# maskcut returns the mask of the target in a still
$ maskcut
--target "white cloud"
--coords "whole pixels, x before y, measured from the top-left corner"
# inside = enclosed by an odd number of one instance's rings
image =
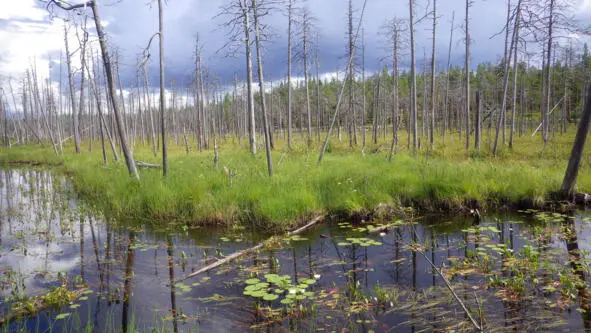
[[[16,1],[13,1],[8,5],[3,6],[0,12],[0,19],[24,19],[39,20],[43,20],[46,14],[46,13],[43,9],[35,7],[35,0],[20,0]]]
[[[2,45],[0,68],[0,75],[7,76],[20,76],[35,61],[38,66],[40,77],[44,78],[48,76],[49,69],[47,63],[49,59],[48,53],[61,50],[63,43],[63,30],[61,21],[51,21],[46,20],[47,13],[43,9],[35,7],[35,0],[20,0],[12,2],[9,6],[5,6],[0,14],[0,19],[4,20],[5,26],[0,31],[0,45]]]

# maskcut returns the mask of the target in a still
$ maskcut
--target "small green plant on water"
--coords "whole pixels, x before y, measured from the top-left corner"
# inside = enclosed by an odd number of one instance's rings
[[[373,239],[361,237],[357,238],[353,237],[350,237],[345,239],[347,240],[345,241],[340,242],[336,245],[343,246],[358,245],[363,247],[376,246],[381,246],[382,244],[381,242],[373,240]]]
[[[307,289],[317,282],[318,274],[313,278],[302,279],[298,281],[298,284],[293,283],[289,275],[264,274],[265,281],[262,281],[257,278],[252,278],[245,281],[246,285],[242,294],[266,301],[274,301],[281,298],[280,303],[284,305],[291,305],[299,301],[314,299],[316,295],[316,293]]]

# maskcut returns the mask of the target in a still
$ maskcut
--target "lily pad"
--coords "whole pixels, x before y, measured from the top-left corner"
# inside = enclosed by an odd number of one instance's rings
[[[253,279],[249,279],[245,281],[245,283],[251,285],[256,284],[260,282],[260,280],[256,278],[251,278]]]
[[[64,319],[70,316],[70,313],[60,313],[62,314],[58,314],[56,317],[56,320],[59,320]]]

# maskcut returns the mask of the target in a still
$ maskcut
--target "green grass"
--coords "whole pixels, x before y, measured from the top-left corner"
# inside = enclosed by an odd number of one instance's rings
[[[369,143],[362,154],[361,147],[350,150],[346,136],[340,142],[334,137],[321,165],[317,165],[319,143],[310,148],[298,142],[291,152],[286,153],[284,140],[278,138],[273,156],[275,176],[268,178],[264,150],[253,156],[248,152],[245,139],[240,146],[233,137],[220,141],[219,170],[214,167],[212,150],[186,154],[181,140],[177,146],[172,139],[169,145],[169,177],[164,181],[158,169],[141,169],[141,182],[137,183],[129,177],[123,162],[103,165],[99,146],[96,142],[92,152],[88,152],[88,143],[84,144],[85,150],[81,155],[75,155],[71,146],[65,147],[63,156],[55,157],[51,149],[31,146],[0,149],[0,163],[12,161],[33,161],[55,165],[70,175],[77,191],[100,209],[118,216],[161,224],[176,221],[193,224],[249,222],[263,228],[282,229],[292,226],[313,213],[336,213],[345,215],[374,208],[380,203],[413,204],[428,210],[438,210],[442,207],[458,207],[468,200],[475,200],[490,207],[503,203],[512,203],[522,201],[539,202],[547,198],[548,194],[559,189],[574,136],[572,132],[566,135],[555,137],[541,155],[541,138],[525,136],[518,139],[512,152],[506,148],[496,157],[490,156],[490,138],[484,137],[481,153],[465,152],[463,138],[448,135],[446,145],[438,144],[431,153],[424,148],[415,155],[408,152],[403,146],[389,163],[387,159],[388,142]],[[578,182],[578,191],[591,191],[590,155],[587,148]],[[149,145],[143,146],[138,144],[135,148],[135,159],[160,164],[159,157],[153,156]],[[224,167],[236,172],[231,184]],[[400,138],[403,143],[407,140],[404,133]]]

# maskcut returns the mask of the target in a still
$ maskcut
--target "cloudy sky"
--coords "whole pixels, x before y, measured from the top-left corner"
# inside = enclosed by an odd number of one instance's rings
[[[190,82],[194,66],[195,37],[198,33],[203,44],[204,62],[208,69],[220,77],[223,83],[229,83],[236,72],[239,79],[244,78],[244,60],[241,54],[234,58],[228,58],[217,52],[227,41],[223,17],[216,17],[221,6],[231,0],[168,0],[164,7],[165,33],[165,57],[167,82],[173,78],[178,86]],[[37,0],[0,0],[4,3],[0,12],[0,78],[10,76],[19,77],[34,60],[41,73],[47,73],[49,58],[57,64],[64,42],[63,21],[59,18],[50,19],[43,3]],[[111,45],[118,48],[121,55],[121,69],[123,82],[129,82],[135,78],[137,58],[158,26],[157,3],[150,4],[150,0],[99,0],[99,9]],[[315,28],[319,33],[321,71],[326,73],[344,69],[345,61],[347,0],[300,0],[303,6],[307,6],[316,19]],[[506,0],[476,0],[471,12],[472,59],[474,63],[486,61],[498,61],[503,51],[503,35],[491,39],[492,35],[500,31],[505,21]],[[408,18],[408,0],[368,0],[363,24],[366,41],[366,64],[369,71],[377,70],[383,66],[383,59],[386,53],[384,36],[380,33],[384,20],[395,17]],[[463,38],[464,0],[439,0],[438,7],[440,18],[438,22],[437,45],[438,67],[446,63],[452,14],[455,10],[456,26],[452,51],[452,63],[461,64],[464,53]],[[279,80],[286,75],[286,49],[287,19],[284,12],[274,12],[263,21],[271,27],[274,36],[266,43],[264,55],[265,74],[268,79]],[[426,20],[416,26],[418,61],[422,61],[424,49],[429,53],[431,40],[430,22]],[[577,17],[582,21],[591,21],[591,0],[575,0]],[[152,47],[153,57],[149,64],[153,83],[157,80],[157,42]],[[426,0],[417,0],[417,16],[421,16],[425,9]],[[363,0],[353,0],[356,16],[360,17]],[[76,36],[71,32],[69,39],[73,46],[76,42]],[[55,65],[51,75],[54,79],[59,75]],[[67,17],[59,10],[55,10],[60,17]],[[294,68],[296,74],[301,72],[299,68]]]

